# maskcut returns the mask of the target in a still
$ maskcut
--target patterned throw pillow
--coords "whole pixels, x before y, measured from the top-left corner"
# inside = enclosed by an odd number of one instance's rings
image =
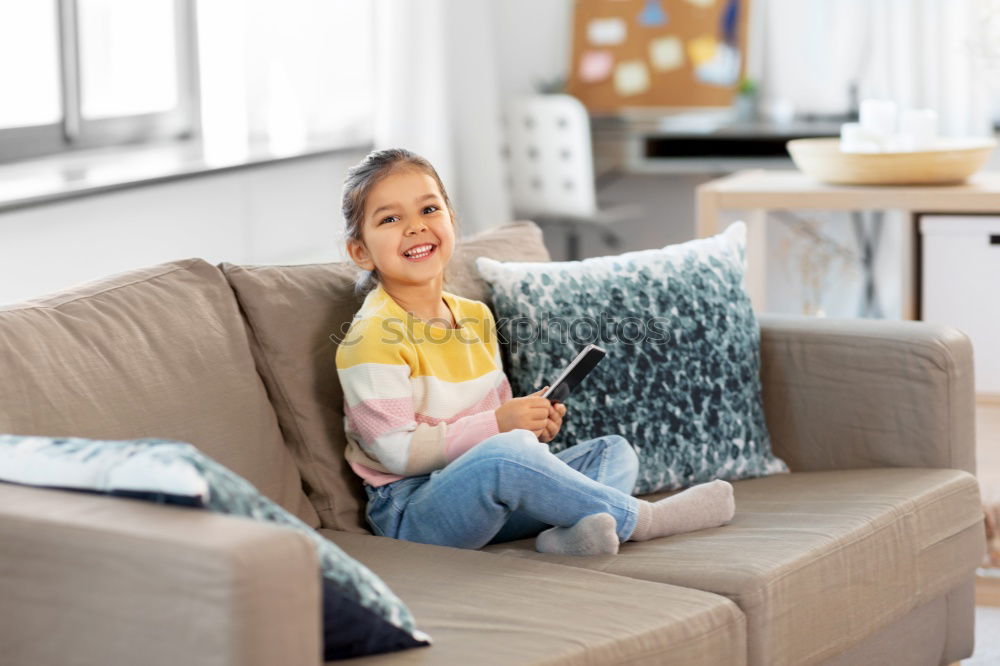
[[[498,333],[508,353],[509,376],[515,396],[524,396],[551,382],[587,343],[596,343],[608,354],[567,400],[568,415],[551,447],[556,452],[580,441],[606,434],[620,434],[632,443],[640,457],[640,474],[635,494],[682,488],[719,478],[732,480],[789,471],[784,462],[772,454],[763,411],[759,373],[759,328],[744,286],[746,225],[739,221],[715,237],[667,247],[570,262],[532,263],[477,259],[477,270],[492,287]]]
[[[101,440],[32,436],[0,435],[0,480],[38,486],[89,491],[206,508],[213,511],[275,523],[300,531],[311,540],[319,556],[323,588],[324,630],[324,658],[328,660],[388,652],[430,644],[430,637],[418,630],[407,607],[380,578],[289,512],[259,493],[252,484],[187,443],[151,438],[132,440]]]

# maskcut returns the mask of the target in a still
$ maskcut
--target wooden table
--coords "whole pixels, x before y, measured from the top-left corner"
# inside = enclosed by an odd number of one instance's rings
[[[797,170],[747,170],[705,183],[697,188],[697,236],[707,237],[720,232],[719,215],[724,211],[745,211],[748,225],[747,257],[748,261],[747,288],[757,311],[765,311],[766,215],[768,210],[808,210],[875,211],[898,210],[908,215],[911,222],[912,240],[902,248],[906,288],[902,297],[904,319],[919,318],[919,249],[919,235],[916,228],[921,214],[1000,214],[1000,172],[991,171],[976,173],[966,184],[942,186],[840,186],[821,183]]]

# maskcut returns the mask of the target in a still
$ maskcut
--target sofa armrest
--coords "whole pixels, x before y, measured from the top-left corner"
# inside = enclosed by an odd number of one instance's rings
[[[220,666],[290,664],[315,666],[321,662],[320,577],[316,552],[306,537],[286,528],[200,510],[78,492],[50,490],[0,483],[0,663],[12,665],[84,664],[205,665]]]
[[[803,317],[761,316],[761,372],[765,413],[774,453],[786,461],[793,471],[825,470],[899,466],[960,469],[975,474],[975,403],[971,344],[967,336],[954,328],[921,322],[816,319]]]

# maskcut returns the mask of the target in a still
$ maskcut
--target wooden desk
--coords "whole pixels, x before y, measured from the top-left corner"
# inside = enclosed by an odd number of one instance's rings
[[[756,310],[765,310],[766,214],[767,210],[899,210],[909,215],[913,232],[910,246],[899,249],[903,252],[904,270],[911,277],[907,282],[910,287],[903,296],[903,318],[910,319],[918,318],[919,286],[919,235],[916,228],[920,214],[997,214],[1000,210],[1000,172],[980,172],[961,185],[939,186],[838,186],[821,183],[797,170],[747,170],[705,183],[697,188],[697,235],[704,238],[720,232],[718,217],[723,210],[747,211],[748,234],[747,255],[748,262],[747,287]]]

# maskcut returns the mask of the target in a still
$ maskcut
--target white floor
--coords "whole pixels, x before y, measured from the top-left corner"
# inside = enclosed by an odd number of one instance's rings
[[[975,648],[973,656],[960,662],[964,666],[997,666],[1000,662],[1000,608],[981,606],[976,606]]]
[[[994,505],[1000,504],[1000,403],[990,403],[980,402],[977,406],[977,421],[976,425],[977,443],[977,476],[980,482],[982,499],[985,504]]]
[[[979,403],[977,407],[977,475],[980,481],[982,500],[987,503],[994,504],[1000,503],[1000,405]],[[1000,607],[976,606],[976,619],[975,648],[973,656],[961,662],[962,666],[995,666],[1000,663]]]

